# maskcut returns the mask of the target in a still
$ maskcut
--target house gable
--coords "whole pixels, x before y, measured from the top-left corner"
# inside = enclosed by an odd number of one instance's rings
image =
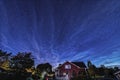
[[[59,68],[65,68],[67,64],[68,65],[71,65],[71,69],[73,66],[79,69],[80,67],[68,61],[66,61],[66,62],[59,66]]]
[[[71,62],[67,61],[65,62],[59,66],[59,68],[64,66],[65,68],[65,65],[70,65],[74,66],[78,68],[85,69],[86,67],[86,65],[82,62]]]
[[[57,72],[59,72],[55,74],[58,74],[60,76],[64,76],[68,75],[69,79],[73,77],[74,76],[78,76],[81,72],[85,72],[86,68],[85,70],[86,67],[82,67],[71,62],[67,61],[62,64],[58,66],[60,67],[57,68]],[[80,63],[82,62],[78,62]],[[82,64],[80,64],[80,65],[81,65]],[[84,65],[85,65],[85,64],[84,63]]]

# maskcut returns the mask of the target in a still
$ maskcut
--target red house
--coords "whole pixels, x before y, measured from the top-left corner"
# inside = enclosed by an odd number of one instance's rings
[[[72,62],[66,61],[66,62],[60,65],[59,66],[56,71],[56,75],[59,76],[66,76],[67,75],[69,79],[73,77],[75,77],[82,73],[86,73],[86,65],[82,62]]]

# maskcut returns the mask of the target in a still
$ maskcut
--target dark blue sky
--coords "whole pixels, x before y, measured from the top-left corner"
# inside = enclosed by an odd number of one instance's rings
[[[118,0],[0,0],[0,48],[3,50],[16,54],[17,52],[21,52],[28,51],[32,52],[34,56],[36,59],[36,64],[44,62],[49,62],[53,64],[55,64],[63,62],[67,60],[72,61],[85,61],[90,60],[95,64],[97,65],[104,64],[108,66],[111,65],[119,65],[120,61],[120,1]]]

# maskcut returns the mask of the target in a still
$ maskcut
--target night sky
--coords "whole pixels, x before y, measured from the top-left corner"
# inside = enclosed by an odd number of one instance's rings
[[[54,65],[61,63],[67,60],[70,61],[82,61],[86,62],[90,59],[96,66],[103,64],[107,66],[114,65],[119,65],[120,63],[120,0],[0,0],[0,49],[16,54],[18,52],[32,52],[34,57],[35,57],[36,64],[42,63],[45,62],[49,62]]]

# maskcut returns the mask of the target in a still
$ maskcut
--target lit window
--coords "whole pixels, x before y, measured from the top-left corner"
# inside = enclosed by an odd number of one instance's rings
[[[71,65],[65,65],[65,69],[71,69]]]

